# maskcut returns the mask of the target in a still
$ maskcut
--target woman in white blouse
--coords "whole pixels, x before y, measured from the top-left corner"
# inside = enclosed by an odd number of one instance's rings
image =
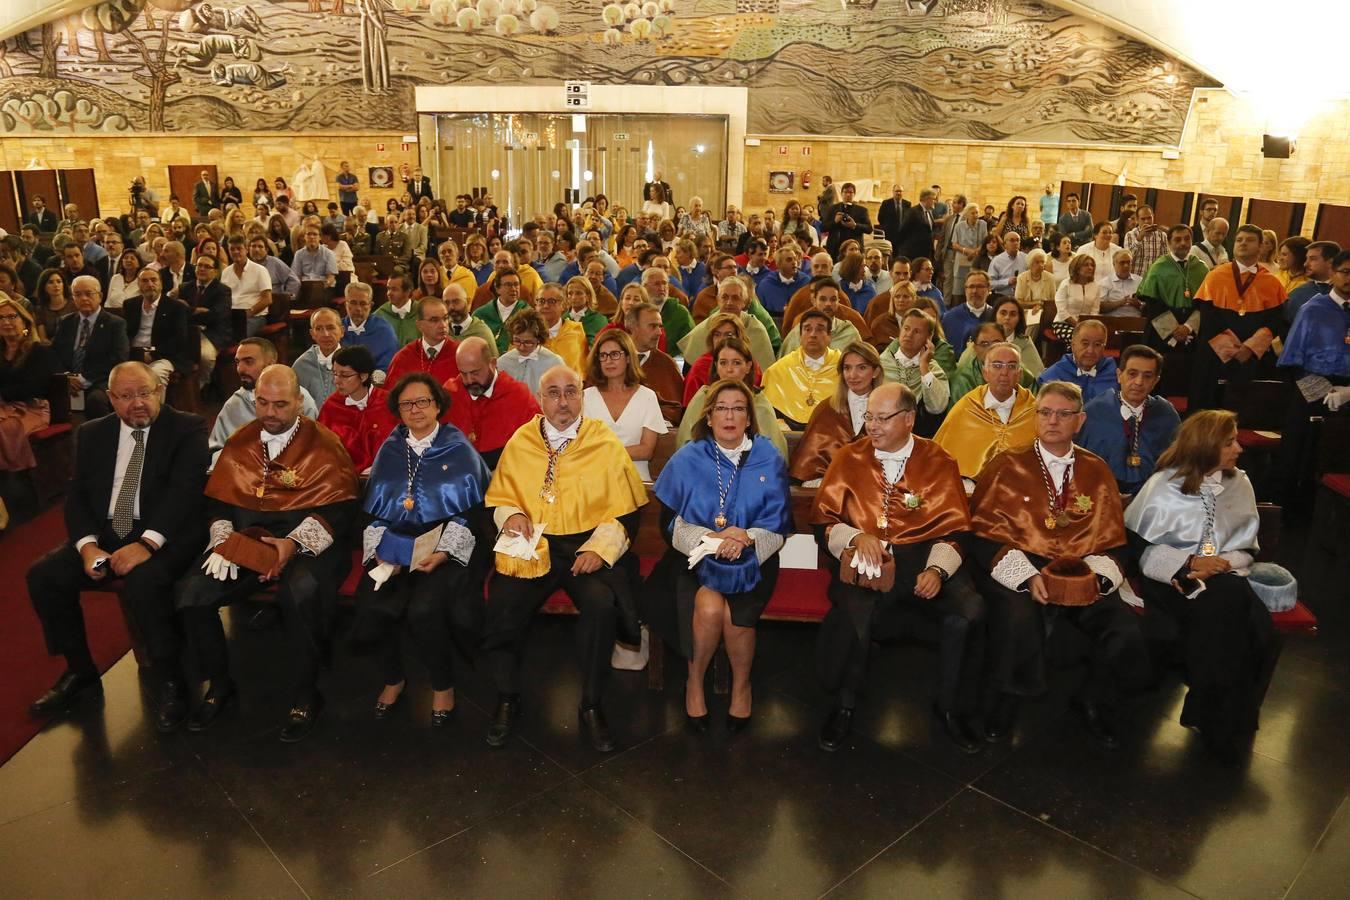
[[[111,309],[121,309],[126,301],[139,298],[138,276],[144,265],[137,250],[128,248],[119,257],[114,274],[110,278],[105,306]]]
[[[661,411],[658,397],[653,390],[643,385],[635,346],[626,331],[610,330],[599,335],[587,359],[587,381],[591,386],[586,388],[583,398],[583,415],[602,421],[614,431],[627,450],[641,478],[645,481],[651,480],[648,462],[654,454],[658,437],[669,429]]]
[[[1057,240],[1054,250],[1050,255],[1049,264],[1055,286],[1057,287],[1069,277],[1069,262],[1074,255],[1072,239],[1069,235],[1062,235]]]
[[[1078,254],[1090,256],[1096,264],[1097,270],[1104,273],[1111,271],[1115,254],[1124,248],[1114,242],[1115,233],[1114,226],[1109,220],[1095,224],[1092,241],[1078,248]]]
[[[658,216],[658,221],[669,220],[674,221],[675,210],[667,200],[664,189],[659,183],[652,183],[649,188],[648,197],[642,205],[642,212],[649,216]]]
[[[1054,329],[1061,339],[1067,341],[1080,317],[1097,315],[1100,311],[1100,289],[1095,280],[1096,264],[1091,256],[1080,253],[1071,259],[1069,265],[1069,277],[1061,283],[1055,295],[1056,309]]]

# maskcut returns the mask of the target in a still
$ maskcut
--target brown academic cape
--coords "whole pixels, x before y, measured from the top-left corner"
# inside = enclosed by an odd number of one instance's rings
[[[677,365],[669,355],[658,350],[652,350],[640,367],[645,384],[655,392],[659,399],[662,412],[672,424],[678,425],[682,419],[683,409],[684,379]]]
[[[837,524],[848,524],[889,544],[901,545],[948,538],[970,530],[970,520],[965,492],[955,460],[933,442],[916,436],[902,479],[892,492],[890,504],[886,511],[887,528],[878,527],[885,490],[883,467],[875,456],[871,440],[865,436],[839,448],[825,473],[810,512],[810,524],[825,526],[826,530]],[[918,508],[907,508],[902,500],[907,492],[919,497]]]
[[[812,414],[805,431],[793,455],[789,469],[790,478],[803,483],[821,477],[829,465],[832,457],[841,446],[855,440],[860,434],[853,432],[851,415],[847,411],[841,414],[834,407],[833,397],[830,401],[819,405]]]
[[[999,546],[990,560],[980,560],[992,568],[1011,549],[1023,550],[1038,567],[1053,559],[1081,559],[1090,555],[1108,553],[1126,544],[1121,498],[1115,478],[1105,460],[1075,445],[1067,525],[1048,528],[1045,521],[1050,514],[1049,496],[1035,444],[1027,447],[1006,451],[992,458],[983,469],[971,500],[973,530],[978,538]]]
[[[220,454],[205,489],[205,496],[236,507],[260,512],[295,511],[358,499],[359,491],[355,471],[347,451],[334,433],[311,419],[301,416],[295,437],[280,455],[271,461],[264,479],[264,450],[261,438],[262,425],[256,420],[238,429],[229,439]]]

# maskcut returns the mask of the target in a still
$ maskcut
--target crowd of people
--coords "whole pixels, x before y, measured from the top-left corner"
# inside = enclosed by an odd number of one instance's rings
[[[1131,701],[1175,657],[1191,686],[1182,717],[1220,757],[1234,758],[1250,738],[1273,661],[1269,611],[1297,586],[1258,562],[1256,491],[1239,467],[1238,417],[1224,409],[1253,379],[1282,379],[1289,400],[1279,495],[1292,504],[1306,495],[1315,418],[1343,415],[1350,385],[1350,255],[1331,242],[1271,241],[1257,226],[1230,227],[1206,201],[1198,227],[1161,224],[1127,196],[1118,220],[1093,223],[1071,194],[1032,221],[1025,197],[1012,198],[1002,215],[925,187],[912,205],[898,188],[876,215],[828,177],[817,203],[714,221],[699,197],[679,208],[658,174],[634,215],[598,196],[509,227],[485,198],[460,195],[448,214],[419,172],[410,172],[408,201],[375,222],[349,190],[332,220],[290,209],[281,188],[247,220],[237,190],[221,206],[197,204],[198,223],[175,214],[84,224],[70,208],[49,241],[62,263],[26,281],[46,240],[37,221],[6,246],[11,288],[0,300],[0,461],[11,474],[34,465],[26,436],[42,424],[46,381],[60,371],[87,411],[66,510],[70,541],[33,566],[28,584],[51,651],[69,666],[33,713],[55,712],[100,684],[84,638],[78,593],[119,578],[159,680],[157,727],[206,729],[237,697],[218,609],[274,584],[295,672],[284,740],[303,739],[324,706],[319,686],[340,586],[356,556],[362,570],[350,640],[383,660],[374,716],[384,718],[406,690],[398,636],[406,626],[432,677],[434,725],[453,710],[455,659],[485,657],[499,692],[488,743],[504,744],[521,715],[524,640],[535,612],[560,588],[577,608],[581,732],[598,751],[614,747],[602,701],[614,646],[639,646],[644,624],[689,660],[685,697],[689,728],[710,727],[703,678],[717,646],[725,645],[733,673],[728,728],[749,726],[756,625],[777,584],[780,550],[797,528],[813,530],[831,572],[830,611],[820,629],[819,678],[835,700],[818,736],[826,751],[846,743],[874,644],[921,618],[937,627],[941,676],[934,709],[952,743],[970,753],[1014,730],[1020,703],[1046,690],[1049,633],[1078,635],[1089,673],[1074,702],[1093,738],[1115,747]],[[163,404],[167,378],[229,344],[241,388],[225,400],[213,425]],[[287,362],[259,331],[272,296],[318,281],[329,300],[309,316],[309,347]],[[658,500],[668,552],[643,580],[633,548],[648,493]],[[356,277],[356,261],[394,256],[393,274],[377,284]],[[1164,365],[1187,372],[1184,404],[1159,394]],[[248,309],[249,337],[211,331],[229,309]],[[1181,637],[1163,652],[1144,622],[1165,616]],[[1122,316],[1138,323],[1136,340],[1116,353],[1107,344]],[[808,523],[792,521],[793,486],[814,492]]]

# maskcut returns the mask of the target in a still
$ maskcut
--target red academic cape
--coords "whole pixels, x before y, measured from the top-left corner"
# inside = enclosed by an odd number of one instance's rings
[[[351,457],[354,469],[359,475],[371,466],[380,447],[399,422],[387,407],[387,392],[378,387],[371,387],[364,410],[348,404],[345,396],[335,392],[325,402],[319,412],[318,421],[338,437]]]
[[[441,421],[457,426],[479,453],[485,454],[502,448],[519,427],[532,419],[540,410],[537,401],[526,385],[499,370],[490,397],[472,398],[464,386],[461,377],[457,376],[444,384],[451,397],[451,406]]]
[[[393,358],[388,370],[385,384],[391,389],[402,375],[415,371],[428,372],[441,384],[459,376],[455,355],[459,343],[448,337],[433,361],[427,360],[422,339],[420,337],[398,351]]]

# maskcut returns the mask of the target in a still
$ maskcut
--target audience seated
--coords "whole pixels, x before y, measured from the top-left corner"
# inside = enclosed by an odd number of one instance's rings
[[[651,481],[648,462],[654,454],[658,438],[669,430],[657,396],[651,388],[644,385],[636,348],[630,336],[625,331],[611,330],[598,338],[586,361],[584,374],[587,385],[583,394],[583,414],[608,426],[620,438],[642,481]]]
[[[341,339],[344,346],[363,346],[369,353],[375,366],[374,376],[376,384],[382,383],[395,353],[402,347],[391,325],[384,318],[372,316],[373,291],[369,284],[353,279],[344,289],[344,308],[346,315],[342,322],[344,330]]]
[[[548,333],[544,346],[563,360],[565,364],[581,375],[585,370],[588,339],[582,326],[564,315],[565,297],[562,285],[551,283],[541,287],[535,299],[535,308],[543,321]]]
[[[503,328],[503,333],[508,335],[511,349],[501,355],[498,364],[500,369],[527,386],[531,392],[537,394],[542,376],[546,371],[560,365],[566,365],[562,358],[545,347],[548,336],[548,329],[540,315],[532,309],[526,309],[512,316]]]
[[[130,357],[147,364],[166,388],[175,371],[181,376],[189,374],[192,367],[191,348],[199,347],[200,339],[190,325],[191,309],[182,301],[162,295],[162,284],[156,272],[143,269],[137,281],[141,294],[137,301],[128,303],[122,309],[128,335]]]
[[[459,374],[444,385],[449,396],[448,409],[442,419],[460,430],[484,459],[490,469],[494,469],[502,449],[513,434],[539,412],[539,406],[530,388],[499,368],[492,344],[480,337],[470,336],[461,342],[456,352]]]
[[[1115,359],[1105,353],[1109,331],[1099,319],[1085,319],[1078,322],[1073,329],[1068,352],[1039,375],[1036,380],[1038,384],[1043,385],[1051,381],[1061,381],[1078,385],[1088,403],[1100,393],[1108,393],[1115,389],[1117,364]]]
[[[367,347],[358,344],[337,349],[332,358],[332,378],[335,389],[320,408],[317,421],[335,434],[347,451],[359,476],[370,468],[377,452],[398,422],[387,407],[385,390],[375,385],[376,363]]]
[[[812,309],[826,316],[830,324],[829,345],[837,350],[864,339],[861,333],[848,321],[841,316],[842,311],[849,308],[845,298],[838,284],[827,275],[812,279],[810,286]],[[780,359],[796,350],[801,344],[801,316],[784,336],[779,353]]]
[[[975,268],[967,276],[964,285],[965,302],[950,309],[942,318],[942,328],[947,340],[953,348],[963,352],[967,342],[976,326],[993,321],[994,310],[988,303],[991,286],[989,274]]]
[[[372,315],[387,322],[393,329],[399,349],[416,340],[421,335],[418,326],[418,303],[411,299],[412,287],[411,279],[406,272],[396,272],[386,282],[386,301],[377,308]]]
[[[975,479],[989,459],[1005,450],[1025,447],[1034,440],[1036,424],[1035,397],[1018,383],[1022,372],[1020,353],[1013,344],[999,342],[986,351],[983,374],[986,382],[956,400],[934,437],[935,442],[957,459],[963,477]]]
[[[0,295],[0,521],[9,519],[3,489],[8,486],[9,473],[25,473],[38,464],[28,436],[47,427],[51,421],[49,394],[52,377],[60,371],[59,359],[53,348],[39,336],[32,314],[19,301]]]
[[[985,382],[984,371],[986,358],[990,348],[999,343],[1008,343],[1001,324],[990,321],[977,327],[950,381],[950,397],[959,399]],[[1036,379],[1023,364],[1018,381],[1019,385],[1030,390],[1036,387]],[[1004,301],[1015,305],[1017,301]],[[1020,345],[1013,343],[1021,351]]]
[[[458,374],[455,359],[456,341],[449,338],[449,317],[445,301],[434,298],[425,298],[418,303],[416,324],[421,338],[406,345],[396,353],[390,364],[386,380],[391,385],[410,371],[427,371],[442,384]]]
[[[711,354],[714,382],[730,379],[740,379],[752,388],[754,411],[758,433],[769,439],[786,461],[789,455],[788,446],[774,408],[765,393],[752,385],[754,366],[752,355],[742,340],[734,336],[718,339]],[[694,425],[704,417],[704,408],[710,385],[703,385],[689,399],[676,438],[677,450],[690,440]]]
[[[760,320],[746,308],[752,294],[744,276],[732,275],[719,282],[717,286],[718,305],[710,316],[692,328],[677,345],[684,360],[697,360],[704,348],[711,347],[710,336],[714,328],[714,321],[721,322],[723,316],[735,316],[741,327],[739,336],[747,342],[755,359],[756,366],[762,371],[772,365],[776,358],[771,337]],[[708,378],[705,369],[700,383],[707,383]]]
[[[70,394],[82,405],[87,419],[99,418],[112,410],[107,398],[108,377],[114,366],[129,359],[130,348],[125,319],[102,309],[102,294],[97,278],[91,275],[79,275],[71,283],[70,291],[75,313],[62,319],[52,342],[62,367],[68,376]]]
[[[1151,394],[1162,374],[1163,356],[1154,349],[1142,345],[1134,345],[1122,351],[1116,373],[1117,389],[1101,392],[1083,407],[1087,418],[1079,435],[1079,444],[1103,459],[1112,470],[1122,494],[1134,494],[1153,473],[1158,458],[1172,442],[1180,422],[1179,414],[1166,399]]]
[[[840,352],[829,345],[832,320],[827,313],[813,309],[802,315],[797,326],[801,337],[801,346],[789,352],[765,371],[763,377],[765,395],[774,408],[793,430],[803,430],[817,403],[824,402],[833,394],[839,377],[837,367]],[[830,281],[825,289],[837,292],[837,288]]]
[[[625,317],[625,330],[632,339],[637,355],[637,362],[644,384],[652,389],[657,395],[662,412],[668,422],[678,425],[682,417],[685,385],[679,367],[672,358],[659,349],[662,328],[659,310],[652,304],[642,303],[630,308]]]
[[[213,454],[217,454],[234,432],[256,419],[256,380],[262,370],[277,363],[278,355],[275,345],[264,338],[245,338],[238,344],[235,354],[235,370],[241,386],[225,400],[210,432],[209,445]],[[318,409],[312,397],[304,388],[300,387],[300,413],[308,418],[317,419]]]
[[[875,348],[863,342],[855,342],[842,349],[838,364],[839,382],[833,397],[816,407],[807,423],[807,427],[790,461],[789,474],[794,481],[808,487],[817,487],[831,459],[841,447],[857,439],[862,433],[869,397],[885,376]]]

